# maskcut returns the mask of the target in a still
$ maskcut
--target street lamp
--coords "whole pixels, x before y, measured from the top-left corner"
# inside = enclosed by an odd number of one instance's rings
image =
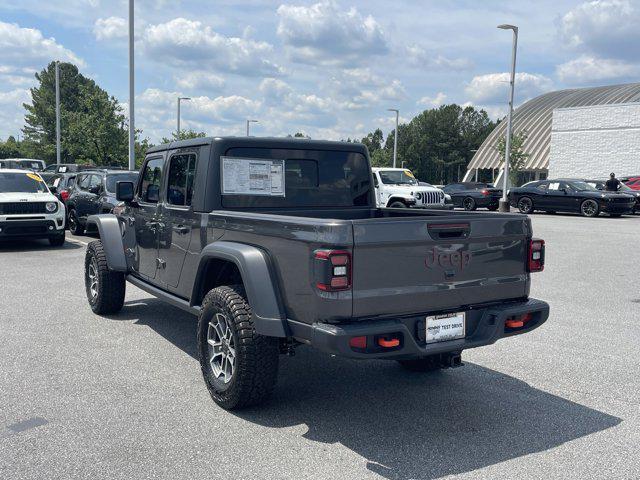
[[[250,134],[250,123],[259,123],[259,121],[257,120],[247,119],[246,122],[246,136],[249,136]]]
[[[507,117],[507,121],[505,145],[505,162],[503,172],[503,193],[502,198],[499,203],[499,210],[502,212],[509,212],[510,210],[507,193],[510,161],[510,154],[512,130],[512,120],[513,104],[516,62],[517,43],[518,33],[518,27],[513,25],[503,24],[496,27],[500,29],[513,31],[513,40],[511,66],[509,100],[509,107]]]
[[[181,101],[183,100],[188,101],[192,99],[189,97],[178,97],[177,100],[177,140],[180,140],[181,124]]]
[[[134,69],[134,0],[129,0],[129,83],[129,170],[135,170],[135,92]]]
[[[55,90],[56,112],[56,164],[59,165],[61,164],[61,143],[60,120],[60,90],[59,67],[59,61],[55,61]]]
[[[398,133],[399,111],[398,109],[388,109],[388,111],[394,112],[396,113],[395,128],[394,142],[393,163],[393,167],[396,168],[397,158],[397,149]]]

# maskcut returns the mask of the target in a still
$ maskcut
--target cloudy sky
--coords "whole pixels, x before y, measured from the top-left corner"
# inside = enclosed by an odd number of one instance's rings
[[[494,119],[505,114],[511,43],[511,32],[495,29],[498,23],[513,23],[520,27],[516,104],[544,92],[562,88],[631,82],[640,80],[640,0],[567,1],[563,0],[511,1],[341,0],[311,1],[295,0],[136,0],[136,124],[153,142],[175,130],[175,99],[180,94],[194,99],[183,106],[182,125],[216,135],[242,135],[246,117],[260,120],[251,130],[257,135],[284,135],[301,131],[315,138],[337,139],[362,136],[379,126],[387,133],[394,122],[386,108],[399,108],[404,121],[422,110],[445,103],[472,104],[486,109]],[[23,120],[22,102],[28,102],[34,74],[53,58],[73,62],[126,105],[128,100],[127,0],[0,0],[0,138],[19,133]]]

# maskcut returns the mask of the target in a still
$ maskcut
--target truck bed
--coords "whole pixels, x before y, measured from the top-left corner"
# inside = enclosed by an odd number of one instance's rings
[[[309,324],[320,321],[327,322],[376,318],[390,318],[406,315],[464,310],[473,305],[527,298],[529,291],[529,275],[526,271],[526,257],[531,228],[529,219],[524,215],[411,209],[346,208],[342,209],[307,210],[213,211],[208,216],[212,236],[218,230],[225,241],[237,241],[261,247],[271,256],[276,284],[283,297],[287,318]],[[314,288],[313,255],[317,249],[343,249],[351,253],[352,289],[340,292],[324,292]]]

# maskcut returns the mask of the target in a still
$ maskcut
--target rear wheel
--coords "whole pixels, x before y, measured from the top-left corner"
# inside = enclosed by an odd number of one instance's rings
[[[533,206],[533,201],[528,197],[523,197],[521,198],[520,198],[517,204],[519,211],[524,214],[528,214],[532,213],[534,209]]]
[[[470,197],[466,197],[463,201],[463,206],[465,210],[469,211],[473,211],[477,209],[476,203],[474,199]]]
[[[279,356],[279,342],[277,338],[258,335],[253,324],[251,308],[245,298],[243,286],[222,286],[211,290],[204,298],[198,324],[198,341],[199,359],[205,382],[214,401],[223,408],[230,410],[260,404],[268,399],[276,385]]]
[[[69,211],[69,216],[68,220],[69,226],[69,231],[74,235],[82,235],[84,232],[84,227],[81,225],[74,208]]]
[[[122,309],[124,302],[126,285],[124,273],[112,271],[108,268],[106,256],[101,241],[94,241],[88,244],[85,260],[85,285],[87,298],[93,312],[100,315],[114,314],[118,312]]]
[[[407,205],[403,202],[396,200],[397,201],[393,201],[389,206],[389,208],[407,208]]]
[[[582,202],[581,207],[581,215],[588,217],[595,217],[599,215],[599,207],[598,203],[594,200],[589,199]]]

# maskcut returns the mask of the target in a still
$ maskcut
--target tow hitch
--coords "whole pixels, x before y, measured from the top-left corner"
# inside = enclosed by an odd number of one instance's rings
[[[446,353],[440,355],[440,368],[455,368],[464,366],[464,363],[462,361],[461,353]]]

